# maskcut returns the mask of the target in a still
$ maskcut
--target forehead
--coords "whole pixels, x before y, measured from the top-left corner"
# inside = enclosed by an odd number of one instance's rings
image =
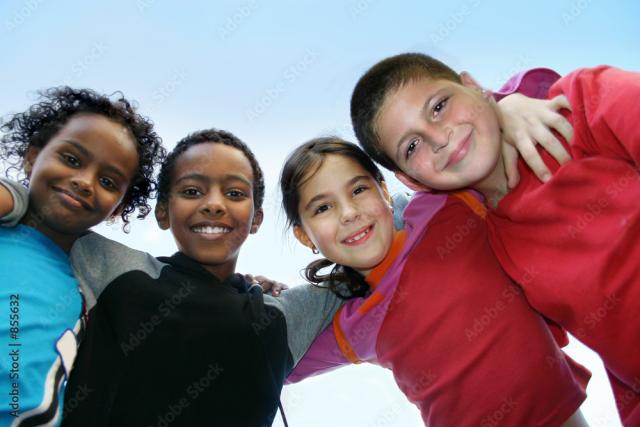
[[[99,114],[89,113],[79,113],[70,117],[69,119],[56,135],[56,137],[89,138],[101,138],[108,142],[114,142],[121,145],[129,145],[133,143],[133,136],[127,127],[111,119]]]
[[[378,123],[385,115],[397,112],[398,109],[411,110],[423,107],[426,97],[432,96],[442,89],[448,89],[457,88],[458,84],[449,80],[443,79],[437,79],[421,78],[419,79],[413,79],[406,82],[398,87],[391,90],[386,94],[382,102],[376,118]],[[408,111],[401,111],[405,113]]]
[[[356,176],[370,176],[366,169],[355,160],[347,156],[335,154],[329,154],[323,157],[321,166],[310,169],[310,175],[304,177],[301,189],[301,198],[309,197],[313,197],[314,193],[325,192],[337,187],[341,187],[349,180]]]
[[[217,178],[232,174],[244,176],[249,182],[253,183],[253,171],[250,163],[244,152],[234,147],[220,143],[207,142],[194,145],[178,156],[175,166],[173,180],[177,179],[183,175],[196,173],[213,178]]]

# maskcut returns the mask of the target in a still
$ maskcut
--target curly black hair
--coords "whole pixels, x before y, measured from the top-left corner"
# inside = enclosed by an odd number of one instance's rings
[[[168,155],[162,164],[158,178],[158,203],[167,202],[169,198],[170,186],[176,159],[183,153],[192,146],[203,143],[218,143],[230,146],[242,151],[248,160],[251,166],[253,174],[253,200],[256,211],[261,208],[263,203],[265,191],[264,176],[261,168],[253,153],[246,144],[233,134],[229,132],[212,128],[193,132],[178,142],[175,147]]]
[[[22,113],[15,114],[0,124],[0,130],[5,133],[0,140],[0,157],[10,165],[6,172],[7,177],[11,169],[21,170],[24,159],[29,147],[43,148],[53,136],[63,128],[72,116],[81,113],[90,113],[102,115],[128,128],[135,139],[139,158],[139,165],[121,205],[122,209],[120,215],[124,223],[122,228],[127,232],[130,216],[137,208],[139,220],[146,217],[151,210],[148,200],[156,189],[154,174],[155,165],[161,164],[166,152],[162,145],[162,140],[153,129],[153,124],[149,119],[138,114],[135,107],[119,91],[110,96],[117,97],[113,100],[108,96],[100,94],[90,89],[76,89],[64,86],[52,88],[39,92],[40,98],[38,102]],[[27,186],[30,180],[25,176],[19,181]]]

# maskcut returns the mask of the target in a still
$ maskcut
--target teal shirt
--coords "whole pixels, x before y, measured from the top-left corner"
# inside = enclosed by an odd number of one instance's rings
[[[77,282],[73,274],[67,254],[47,237],[32,227],[18,225],[10,228],[0,228],[0,423],[3,426],[36,425],[58,425],[62,415],[64,387],[77,350],[77,336],[81,325],[82,299]]]

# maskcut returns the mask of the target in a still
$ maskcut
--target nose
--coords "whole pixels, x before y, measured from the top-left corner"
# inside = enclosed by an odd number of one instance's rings
[[[340,220],[342,224],[347,224],[352,222],[359,218],[360,214],[356,206],[352,203],[345,203],[342,207]]]
[[[89,196],[93,193],[92,184],[94,180],[90,175],[91,174],[87,171],[83,172],[79,172],[71,178],[71,184],[72,190],[83,196]]]
[[[453,130],[448,126],[443,126],[431,130],[428,135],[429,137],[428,141],[433,153],[436,154],[444,148],[448,146],[450,140],[453,133]]]
[[[226,211],[224,201],[224,195],[219,191],[214,190],[209,192],[203,200],[201,207],[201,212],[208,216],[212,216],[217,217],[223,215]]]

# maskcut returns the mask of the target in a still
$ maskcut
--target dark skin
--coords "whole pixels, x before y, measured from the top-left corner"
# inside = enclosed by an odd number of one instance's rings
[[[241,151],[233,147],[217,143],[202,143],[190,147],[176,159],[175,169],[172,177],[168,201],[157,205],[156,210],[156,218],[160,227],[165,230],[170,229],[180,251],[201,264],[205,269],[223,281],[234,273],[240,248],[248,236],[258,231],[263,218],[262,209],[255,209],[253,198],[253,173],[250,162]]]
[[[117,213],[138,166],[138,155],[135,142],[127,129],[120,124],[100,115],[83,113],[72,116],[62,129],[51,138],[43,148],[30,147],[25,158],[24,168],[29,180],[29,208],[21,223],[32,226],[47,236],[65,251],[69,252],[75,240],[85,231]]]

